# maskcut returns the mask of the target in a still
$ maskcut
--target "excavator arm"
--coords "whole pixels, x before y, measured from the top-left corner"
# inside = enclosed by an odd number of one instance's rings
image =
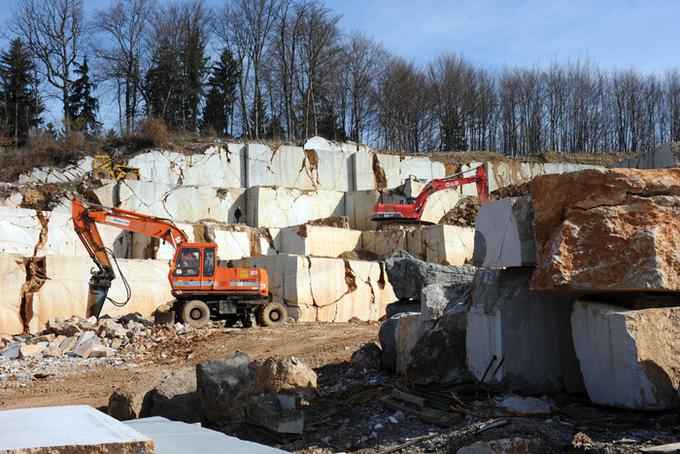
[[[477,193],[481,203],[486,203],[489,198],[489,190],[487,174],[482,166],[439,179],[432,180],[425,186],[412,203],[408,204],[377,204],[374,209],[371,219],[380,222],[398,223],[407,222],[420,222],[425,206],[432,194],[439,191],[449,189],[454,189],[467,184],[476,184],[477,188]],[[473,176],[465,177],[463,175],[472,170],[476,171]]]
[[[75,199],[72,202],[72,218],[75,231],[98,268],[91,277],[88,299],[87,316],[99,316],[112,282],[116,277],[110,257],[110,250],[104,245],[99,232],[97,224],[102,224],[158,238],[169,243],[175,248],[188,240],[187,235],[170,220],[141,214],[117,208],[111,208]]]
[[[486,203],[489,197],[488,180],[484,167],[480,166],[476,168],[474,176],[466,177],[461,176],[466,172],[462,172],[440,179],[436,179],[429,182],[419,194],[414,203],[414,211],[421,213],[424,206],[431,195],[436,192],[443,190],[456,188],[468,184],[476,183],[477,189],[477,193],[481,203]]]

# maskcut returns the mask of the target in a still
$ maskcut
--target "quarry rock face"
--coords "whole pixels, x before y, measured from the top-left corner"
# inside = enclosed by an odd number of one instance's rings
[[[575,305],[571,318],[573,341],[583,374],[586,389],[591,400],[598,404],[638,410],[657,410],[677,407],[680,403],[680,307],[670,307],[630,310],[614,305],[579,300]]]
[[[479,269],[472,285],[472,302],[467,314],[466,341],[467,361],[469,369],[476,379],[491,383],[501,383],[511,390],[530,390],[540,392],[553,392],[564,390],[571,392],[582,392],[583,384],[571,336],[570,316],[574,300],[567,297],[537,294],[529,289],[532,272],[532,268],[510,268],[505,270]]]
[[[476,217],[473,262],[476,266],[493,268],[535,266],[536,262],[536,245],[532,228],[533,214],[532,202],[529,196],[503,199],[489,202],[481,206]]]
[[[530,182],[534,211],[534,231],[538,246],[538,266],[532,282],[532,287],[539,290],[560,290],[578,292],[658,290],[665,291],[680,291],[680,169],[649,170],[607,169],[538,177]]]
[[[0,334],[17,334],[23,331],[24,326],[20,312],[21,310],[22,287],[26,281],[26,271],[24,261],[20,256],[4,254],[0,256]]]
[[[398,300],[386,275],[384,263],[376,262],[279,254],[274,256],[261,256],[237,261],[236,266],[265,268],[268,272],[270,293],[273,301],[288,305],[288,315],[301,322],[346,322],[353,318],[364,321],[376,321],[385,315],[387,305]]]

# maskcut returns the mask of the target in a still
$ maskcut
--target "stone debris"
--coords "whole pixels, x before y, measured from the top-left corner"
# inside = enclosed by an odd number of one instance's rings
[[[456,206],[447,213],[440,219],[439,223],[454,225],[465,227],[474,227],[477,214],[480,208],[480,202],[478,197],[474,196],[467,196],[460,199]]]
[[[539,439],[510,438],[487,441],[479,441],[458,450],[456,454],[525,454],[543,452],[546,447],[544,443]]]

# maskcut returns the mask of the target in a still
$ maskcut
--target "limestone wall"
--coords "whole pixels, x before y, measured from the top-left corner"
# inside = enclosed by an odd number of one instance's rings
[[[247,224],[253,227],[285,227],[304,224],[311,220],[320,219],[336,216],[344,216],[345,210],[344,193],[335,191],[306,191],[295,189],[268,187],[254,187],[247,190]]]
[[[362,231],[326,226],[302,225],[300,226],[288,227],[280,230],[277,237],[280,242],[279,252],[287,254],[306,255],[321,257],[337,257],[344,252],[353,251],[361,247]]]
[[[329,258],[307,257],[282,254],[268,257],[254,257],[237,262],[237,266],[263,267],[268,271],[272,300],[288,305],[291,316],[302,322],[346,322],[353,318],[365,321],[376,321],[385,314],[385,309],[388,304],[397,300],[384,272],[384,265],[380,262],[370,262]]]
[[[20,315],[22,291],[22,287],[26,280],[26,274],[24,261],[22,257],[16,255],[0,254],[0,334],[17,334],[23,332],[23,323]]]

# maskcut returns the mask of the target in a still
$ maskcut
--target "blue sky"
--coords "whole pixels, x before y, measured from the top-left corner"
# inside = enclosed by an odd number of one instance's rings
[[[659,72],[672,67],[680,67],[680,54],[677,50],[677,23],[680,18],[680,0],[562,0],[557,1],[523,0],[512,1],[490,0],[458,0],[452,1],[418,0],[326,0],[326,5],[342,16],[341,25],[345,31],[360,30],[380,41],[393,53],[422,64],[438,54],[449,51],[461,53],[476,64],[491,69],[518,65],[543,66],[554,60],[562,61],[588,58],[608,69],[623,69],[634,68],[647,73]],[[0,24],[4,25],[16,0],[0,0]],[[107,5],[110,0],[84,0],[87,11],[91,14]],[[208,0],[208,4],[219,5],[222,0]]]

